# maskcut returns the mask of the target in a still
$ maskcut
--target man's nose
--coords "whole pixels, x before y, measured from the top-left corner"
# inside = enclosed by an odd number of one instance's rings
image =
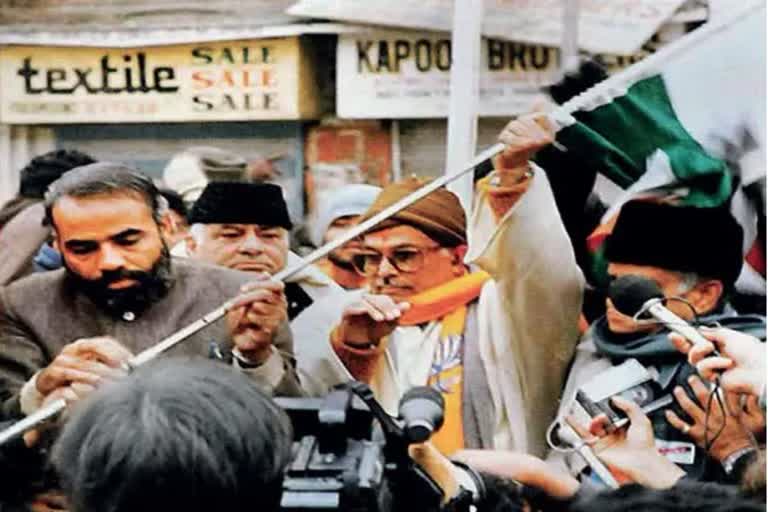
[[[382,256],[381,262],[378,268],[377,275],[381,277],[385,277],[395,275],[399,273],[397,269],[391,262],[388,257]]]
[[[101,249],[100,269],[103,271],[110,271],[125,267],[126,262],[120,250],[109,244],[104,244]]]
[[[257,254],[262,252],[264,248],[264,242],[255,233],[250,233],[245,236],[241,243],[238,250],[242,253],[251,254]]]

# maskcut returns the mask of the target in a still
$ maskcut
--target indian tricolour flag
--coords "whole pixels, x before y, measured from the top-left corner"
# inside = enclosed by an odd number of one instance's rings
[[[754,204],[765,203],[766,44],[765,39],[765,1],[746,0],[732,3],[733,11],[726,18],[711,21],[640,62],[565,103],[551,116],[559,126],[557,141],[625,191],[605,215],[603,223],[588,241],[599,268],[602,244],[621,205],[629,199],[648,196],[690,206],[713,207],[727,204],[745,231],[745,265],[736,287],[745,292],[765,294],[765,258],[759,248],[765,246],[758,238],[758,212]],[[717,250],[717,239],[702,245]]]

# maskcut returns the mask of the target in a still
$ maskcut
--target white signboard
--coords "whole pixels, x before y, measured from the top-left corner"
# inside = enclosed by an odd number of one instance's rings
[[[0,118],[4,123],[17,124],[60,123],[94,123],[286,119],[310,118],[318,114],[317,93],[310,60],[299,37],[203,43],[185,45],[120,49],[13,46],[0,49]]]
[[[439,118],[448,116],[451,52],[451,40],[447,35],[406,32],[373,32],[362,34],[346,34],[339,37],[337,56],[337,115],[342,118]],[[541,95],[541,87],[554,82],[558,68],[558,52],[556,48],[497,40],[484,40],[482,45],[479,116],[509,116],[526,112]]]
[[[686,0],[579,0],[579,47],[591,53],[608,53],[626,55],[635,53]],[[452,26],[453,0],[302,0],[287,10],[289,14],[381,25],[444,31],[450,31]],[[483,35],[490,37],[559,47],[562,37],[562,0],[485,0]]]

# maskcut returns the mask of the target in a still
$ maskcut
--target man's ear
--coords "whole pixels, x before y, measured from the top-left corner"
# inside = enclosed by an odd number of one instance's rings
[[[707,314],[716,308],[724,292],[724,286],[722,282],[718,280],[707,280],[699,283],[687,294],[687,298],[696,310],[699,315]]]
[[[466,266],[464,262],[464,259],[468,250],[468,247],[465,243],[454,248],[452,252],[452,262],[456,275],[460,275],[464,274],[466,270]]]
[[[164,212],[160,218],[158,225],[161,236],[166,240],[168,240],[175,230],[175,223],[172,216],[169,212]]]
[[[193,255],[197,248],[197,242],[194,236],[189,232],[184,238],[184,240],[188,256],[189,255]]]
[[[51,246],[55,249],[61,254],[63,254],[62,248],[60,246],[60,240],[55,229],[51,229],[51,237],[50,242]]]

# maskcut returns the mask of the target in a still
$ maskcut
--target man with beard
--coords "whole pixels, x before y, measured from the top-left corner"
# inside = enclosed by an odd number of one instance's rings
[[[28,277],[0,290],[0,397],[4,416],[16,417],[34,412],[50,393],[66,388],[71,398],[84,395],[103,382],[123,375],[123,364],[133,355],[195,321],[225,301],[243,292],[237,307],[222,318],[175,347],[170,353],[207,356],[212,342],[229,344],[236,355],[235,363],[271,392],[290,395],[299,391],[292,363],[292,342],[284,317],[285,303],[282,284],[265,280],[257,282],[247,274],[181,261],[171,261],[162,235],[168,226],[164,202],[153,183],[143,175],[119,164],[97,163],[75,169],[53,184],[46,196],[46,219],[54,231],[56,249],[62,254],[65,268]]]
[[[344,235],[348,230],[355,226],[359,218],[373,203],[382,188],[364,184],[352,184],[343,187],[331,194],[327,201],[321,206],[313,232],[313,241],[318,247]],[[363,288],[366,284],[366,278],[356,271],[352,263],[352,256],[362,247],[359,241],[353,240],[332,252],[323,260],[317,263],[318,267],[338,284],[348,290]]]
[[[292,226],[281,188],[275,184],[232,182],[211,182],[206,187],[190,212],[190,234],[187,238],[187,252],[190,258],[204,262],[256,274],[265,278],[297,263],[300,258],[289,251],[289,231]],[[328,378],[327,370],[321,365],[307,368],[304,364],[324,341],[346,302],[346,292],[315,266],[311,265],[300,272],[288,278],[285,283],[286,311],[295,343],[296,360],[303,388],[314,395],[324,395],[337,380]]]
[[[593,323],[578,346],[575,359],[563,394],[561,417],[570,414],[576,391],[592,378],[629,359],[635,359],[653,374],[663,395],[672,395],[677,403],[650,414],[658,449],[685,471],[690,479],[723,480],[733,473],[734,457],[750,454],[750,435],[742,429],[742,423],[757,434],[764,431],[765,421],[754,396],[743,401],[738,395],[729,393],[724,397],[730,405],[725,416],[717,400],[708,405],[710,391],[696,375],[696,371],[675,348],[669,338],[669,329],[654,322],[639,323],[618,311],[609,298],[606,302],[607,314]],[[677,206],[644,200],[633,200],[622,206],[612,232],[606,242],[605,256],[609,263],[608,272],[613,279],[629,275],[644,277],[655,282],[668,299],[665,306],[687,322],[726,327],[765,339],[765,318],[757,315],[739,315],[728,305],[727,298],[742,268],[742,230],[726,208],[701,208]],[[566,461],[572,473],[577,474],[583,466],[578,459],[570,458]],[[553,452],[551,460],[560,460],[561,456]]]

